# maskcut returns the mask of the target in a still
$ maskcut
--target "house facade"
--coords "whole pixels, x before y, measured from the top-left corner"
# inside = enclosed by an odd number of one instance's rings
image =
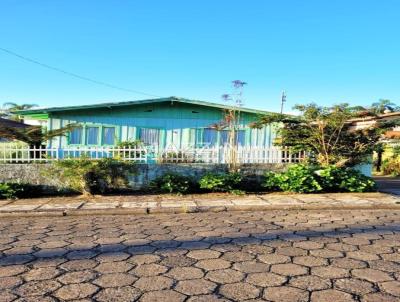
[[[171,146],[178,148],[212,146],[220,146],[228,143],[228,130],[215,130],[215,124],[222,122],[225,109],[235,108],[220,104],[173,97],[165,98],[126,102],[97,104],[93,105],[71,106],[27,110],[19,112],[22,116],[42,120],[47,120],[47,129],[52,130],[61,128],[71,124],[78,125],[67,135],[56,138],[48,142],[48,147],[55,148],[61,148],[71,146],[85,146],[96,147],[116,146],[119,142],[140,140],[143,144],[163,148],[167,148]],[[268,125],[260,129],[253,129],[249,125],[258,119],[258,115],[271,114],[270,112],[244,108],[240,108],[239,130],[237,134],[238,144],[243,146],[266,147],[272,146],[276,131],[276,125]]]

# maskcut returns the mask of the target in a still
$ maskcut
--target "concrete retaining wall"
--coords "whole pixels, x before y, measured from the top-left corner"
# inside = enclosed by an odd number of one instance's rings
[[[229,169],[227,165],[201,164],[138,164],[138,171],[137,175],[131,177],[130,182],[133,189],[140,189],[146,186],[151,181],[157,177],[169,172],[172,172],[194,177],[199,178],[206,173],[211,172],[225,172]],[[47,169],[50,164],[0,164],[0,182],[14,182],[27,183],[35,185],[45,186],[50,190],[57,190],[63,187],[59,179],[44,175],[43,171]],[[285,164],[247,164],[240,166],[241,173],[242,172],[249,175],[261,175],[266,171],[283,171],[287,165]]]

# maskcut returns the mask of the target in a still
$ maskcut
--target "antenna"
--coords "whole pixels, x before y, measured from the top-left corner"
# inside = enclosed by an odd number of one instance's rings
[[[286,95],[285,91],[282,92],[281,103],[281,109],[280,113],[283,114],[283,110],[284,104],[286,101]]]

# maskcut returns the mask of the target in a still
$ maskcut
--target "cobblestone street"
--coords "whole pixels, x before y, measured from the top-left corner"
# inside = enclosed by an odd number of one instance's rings
[[[0,301],[63,301],[67,300],[84,301],[177,301],[203,302],[224,301],[273,301],[286,302],[305,301],[330,302],[363,301],[400,301],[400,211],[394,210],[312,211],[300,211],[228,212],[209,213],[120,216],[98,216],[3,218],[0,223]]]

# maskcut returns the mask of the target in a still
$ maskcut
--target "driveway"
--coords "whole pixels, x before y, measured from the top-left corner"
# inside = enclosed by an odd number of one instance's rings
[[[281,302],[310,301],[400,301],[400,210],[316,211],[309,210],[297,211],[288,211],[198,213],[190,214],[59,217],[3,218],[0,222],[0,281],[1,301],[59,301],[71,300],[90,301],[190,301],[277,301]]]

